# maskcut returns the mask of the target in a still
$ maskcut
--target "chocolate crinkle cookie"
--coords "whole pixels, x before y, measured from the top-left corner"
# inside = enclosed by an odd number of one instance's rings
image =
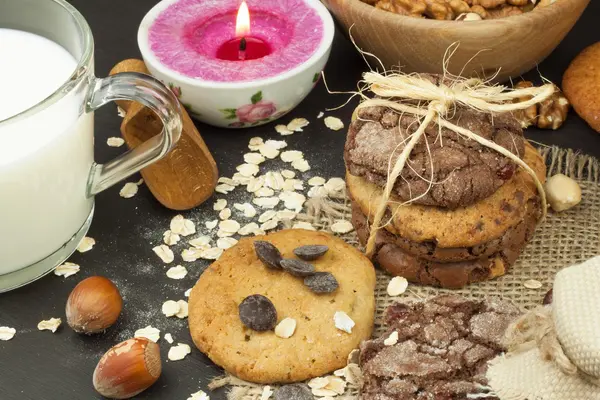
[[[396,303],[388,307],[385,318],[388,331],[378,339],[362,342],[359,362],[365,378],[360,396],[362,400],[461,400],[485,391],[487,363],[503,351],[502,339],[507,326],[521,314],[518,309],[510,303],[496,299],[481,301],[469,300],[456,295],[440,295],[425,302],[405,303]],[[394,332],[398,333],[398,343],[388,346],[383,342]]]
[[[402,201],[415,199],[413,203],[444,207],[452,209],[472,204],[489,196],[513,176],[516,168],[514,163],[495,151],[445,128],[440,129],[437,123],[431,123],[427,128],[423,137],[411,153],[409,160],[394,187],[396,193]],[[420,121],[411,115],[378,106],[359,109],[358,117],[350,126],[345,147],[345,160],[347,168],[351,174],[362,177],[382,187],[386,184],[388,170],[402,152],[408,137],[418,129]],[[521,158],[524,153],[524,140],[521,126],[512,114],[497,114],[481,113],[466,107],[458,107],[446,118],[449,122],[467,129],[503,147]]]

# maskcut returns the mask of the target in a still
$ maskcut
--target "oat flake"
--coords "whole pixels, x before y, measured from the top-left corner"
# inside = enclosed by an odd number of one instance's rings
[[[281,125],[276,125],[275,128],[276,132],[283,136],[291,135],[295,132],[293,130],[287,129],[289,128],[285,125],[279,124]]]
[[[260,145],[258,149],[263,156],[268,159],[273,159],[275,158],[279,155],[280,151],[271,145],[263,144],[264,145]]]
[[[167,246],[163,244],[158,246],[157,246],[152,249],[156,254],[163,262],[168,264],[174,261],[174,255],[172,250]]]
[[[262,231],[266,231],[274,229],[278,226],[279,221],[276,219],[272,219],[268,221],[262,224],[261,224],[260,228]]]
[[[274,193],[273,189],[266,187],[262,187],[253,194],[257,197],[270,197],[274,195]]]
[[[238,172],[236,172],[233,176],[233,178],[232,178],[236,185],[234,186],[241,185],[247,185],[248,183],[252,178],[253,177],[247,177],[242,175]]]
[[[225,208],[219,212],[219,218],[222,220],[226,220],[230,218],[232,213],[231,214],[231,210],[229,208]]]
[[[235,189],[235,186],[230,185],[226,184],[221,184],[216,186],[215,190],[217,193],[226,194],[227,194]]]
[[[188,236],[196,232],[195,224],[190,220],[185,218],[181,215],[177,215],[170,221],[170,228],[171,232],[175,233],[182,236]]]
[[[281,174],[282,173],[269,171],[265,176],[265,186],[266,186],[273,189],[274,190],[278,191],[282,189],[285,181]]]
[[[221,231],[235,233],[240,229],[240,225],[237,221],[233,220],[224,220],[226,221],[222,221],[219,223],[219,227]]]
[[[289,151],[285,151],[281,153],[280,157],[282,161],[289,163],[291,163],[298,160],[303,160],[304,156],[302,152],[300,151],[295,150],[291,150]]]
[[[79,244],[77,248],[77,249],[80,253],[84,253],[88,251],[93,250],[92,249],[96,243],[95,239],[94,239],[90,237],[84,237]]]
[[[252,222],[245,225],[245,226],[239,229],[237,233],[243,236],[249,235],[258,229],[259,229],[258,223]]]
[[[295,229],[303,229],[307,230],[316,231],[316,229],[313,225],[308,222],[307,222],[301,221],[303,222],[296,222],[293,226],[292,228]]]
[[[246,218],[252,218],[256,216],[256,209],[249,203],[242,203],[244,204],[235,203],[234,206],[238,211],[241,211]]]
[[[204,249],[208,247],[210,247],[211,237],[206,235],[203,235],[189,241],[188,243],[194,247],[195,248],[200,249]]]
[[[392,346],[398,343],[399,336],[397,331],[393,331],[384,341],[384,345],[387,346]]]
[[[229,237],[225,238],[219,238],[217,241],[217,247],[224,250],[228,249],[232,247],[238,242],[236,239]]]
[[[227,206],[227,200],[225,199],[219,199],[215,201],[213,205],[213,210],[216,211],[220,211],[226,208]]]
[[[248,146],[250,150],[254,151],[258,150],[258,148],[256,148],[264,143],[264,142],[262,138],[260,137],[252,137],[249,142],[249,146]]]
[[[286,170],[282,170],[281,173],[282,176],[287,179],[291,179],[295,178],[295,172],[290,170],[284,169]]]
[[[324,185],[325,188],[328,192],[333,193],[339,192],[343,190],[344,189],[346,184],[344,180],[340,178],[330,178]]]
[[[296,160],[292,162],[292,167],[297,170],[301,172],[305,172],[311,169],[307,161],[303,159],[301,160]]]
[[[218,183],[221,183],[233,186],[235,186],[239,183],[236,183],[233,179],[226,177],[221,177],[218,179]]]
[[[236,170],[243,176],[248,177],[252,177],[256,175],[259,171],[259,169],[258,165],[252,164],[243,164],[238,166],[237,165]]]
[[[257,198],[253,199],[253,203],[258,206],[265,209],[271,209],[275,207],[279,203],[280,199],[276,197],[259,197],[261,198]]]
[[[307,119],[303,118],[294,118],[289,124],[288,122],[287,128],[290,130],[297,132],[302,132],[304,127],[308,126],[309,125],[309,121]]]
[[[183,261],[188,262],[193,262],[197,260],[201,257],[201,252],[205,249],[201,249],[193,247],[193,248],[184,249],[181,254]],[[209,248],[211,247],[206,247]]]
[[[262,154],[251,152],[253,153],[247,153],[243,156],[245,163],[250,164],[258,165],[264,162],[265,160],[264,156],[260,155]]]
[[[169,349],[168,354],[168,359],[172,361],[176,361],[183,360],[187,355],[191,353],[191,349],[189,345],[180,343],[176,346],[174,346]]]
[[[252,193],[254,193],[259,190],[264,186],[265,182],[265,176],[261,176],[256,178],[251,178],[247,185],[247,192]]]
[[[328,193],[327,188],[326,190],[324,186],[314,186],[309,190],[307,195],[311,198],[318,197],[324,197],[328,196]]]
[[[15,335],[17,331],[13,328],[8,327],[4,326],[0,326],[0,340],[5,341],[11,340]]]
[[[286,219],[288,220],[292,220],[296,218],[297,214],[295,211],[287,210],[281,210],[283,211],[278,211],[276,217],[278,218],[276,219],[282,220]]]
[[[160,338],[160,330],[150,325],[146,327],[138,330],[134,332],[134,337],[138,338],[143,337],[141,338],[146,338],[154,342],[157,342]]]
[[[317,118],[320,119],[324,116],[324,111],[323,113],[322,111],[318,113]]]
[[[217,247],[213,248],[207,249],[201,252],[201,256],[200,257],[207,260],[216,260],[222,255],[223,251],[224,250]]]
[[[172,300],[167,300],[167,301],[163,303],[161,310],[163,314],[167,317],[171,317],[176,315],[179,311],[180,308],[177,302]]]
[[[326,377],[319,377],[311,379],[308,383],[308,386],[312,389],[320,389],[324,388],[328,385],[329,381],[330,380]]]
[[[188,289],[184,292],[184,296],[189,298],[190,294],[191,294],[192,288],[189,289]]]
[[[344,124],[340,119],[336,117],[329,116],[324,118],[324,123],[326,127],[332,130],[336,131],[340,130],[344,128]]]
[[[335,327],[340,330],[341,330],[350,334],[352,333],[352,328],[354,327],[355,323],[345,312],[341,311],[337,311],[334,315],[333,320],[334,318]]]
[[[77,264],[69,262],[66,262],[61,265],[60,265],[54,270],[54,274],[58,276],[62,276],[65,278],[67,278],[79,272],[81,267]]]
[[[265,145],[270,146],[278,150],[280,150],[287,147],[287,142],[284,140],[279,140],[281,141],[275,140],[267,140],[265,143]]]
[[[387,289],[387,294],[393,297],[398,296],[406,292],[408,286],[408,282],[406,278],[397,276],[392,278],[388,284]]]
[[[189,317],[188,316],[188,305],[187,301],[183,300],[178,300],[177,302],[179,309],[175,316],[181,319]]]
[[[170,344],[172,344],[174,341],[172,335],[170,333],[166,333],[164,336],[164,339]]]
[[[179,280],[184,278],[187,274],[187,269],[181,265],[177,265],[177,266],[169,268],[166,273],[166,276],[171,279]]]
[[[260,400],[268,400],[272,396],[274,392],[271,388],[271,387],[267,385],[267,386],[264,387],[262,392],[261,395]]]
[[[138,192],[138,187],[137,183],[133,182],[129,182],[124,185],[122,189],[120,190],[119,195],[124,198],[131,198],[135,196]]]
[[[109,137],[107,140],[107,145],[110,147],[121,147],[124,143],[125,145],[125,141],[123,138],[117,137]]]
[[[37,326],[38,330],[42,331],[43,330],[48,330],[52,332],[53,333],[55,333],[57,329],[58,329],[62,322],[63,321],[59,318],[50,318],[52,319],[40,321]]]
[[[295,192],[285,191],[287,192],[283,192],[279,195],[279,199],[283,201],[285,208],[295,210],[293,211],[300,212],[304,204],[307,198],[302,194]]]
[[[276,326],[274,331],[276,336],[286,339],[291,337],[294,333],[297,325],[296,320],[288,317],[284,319]]]
[[[216,227],[219,222],[216,218],[215,220],[205,222],[205,226],[208,230],[212,230]]]
[[[277,215],[277,211],[273,210],[269,210],[267,211],[266,211],[259,216],[258,221],[259,223],[263,223],[268,221],[275,217]]]
[[[332,224],[330,228],[334,233],[343,234],[350,232],[354,229],[352,224],[348,221],[344,220],[339,220]]]
[[[308,181],[308,185],[311,186],[323,186],[326,182],[327,181],[323,178],[318,176],[317,176],[310,178]]]
[[[209,396],[203,391],[201,390],[197,392],[192,394],[191,395],[187,400],[210,400]]]
[[[523,286],[527,288],[528,289],[533,289],[533,290],[542,288],[543,284],[539,281],[535,280],[531,279],[533,280],[528,280],[523,283]]]
[[[217,237],[220,238],[229,237],[233,236],[236,232],[231,232],[225,231],[220,229],[220,230],[217,231]]]

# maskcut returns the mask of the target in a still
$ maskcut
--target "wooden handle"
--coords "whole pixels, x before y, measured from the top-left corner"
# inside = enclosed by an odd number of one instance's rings
[[[175,210],[187,210],[195,207],[207,200],[213,193],[218,179],[218,172],[216,164],[211,154],[190,117],[184,108],[183,113],[183,130],[180,140],[173,149],[161,160],[143,169],[141,173],[148,187],[157,200],[166,207]],[[127,112],[121,126],[121,133],[129,148],[135,148],[149,138],[161,132],[163,127],[162,123],[152,111],[138,103],[129,101],[117,101],[118,105]],[[125,72],[136,72],[150,75],[143,61],[135,59],[129,59],[119,63],[111,70],[110,75]]]

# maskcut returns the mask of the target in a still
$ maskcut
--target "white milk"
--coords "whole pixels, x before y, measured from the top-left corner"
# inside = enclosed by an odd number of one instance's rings
[[[0,276],[28,266],[43,259],[61,248],[83,225],[92,209],[93,201],[85,196],[87,179],[93,160],[93,114],[83,114],[84,94],[82,90],[73,90],[69,94],[42,111],[22,119],[0,123]],[[72,55],[56,43],[34,34],[8,29],[0,29],[0,122],[33,106],[51,95],[66,82],[76,69],[77,62]]]

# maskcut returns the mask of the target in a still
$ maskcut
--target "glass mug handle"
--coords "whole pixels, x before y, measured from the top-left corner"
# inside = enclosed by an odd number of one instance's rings
[[[87,196],[91,197],[99,193],[163,157],[172,149],[180,137],[182,129],[182,120],[181,107],[178,100],[173,93],[155,78],[140,73],[126,72],[100,79],[96,77],[92,83],[91,93],[88,98],[86,112],[91,112],[112,101],[121,100],[137,101],[155,112],[163,124],[162,132],[127,152],[104,164],[93,163],[89,178],[87,188]]]

